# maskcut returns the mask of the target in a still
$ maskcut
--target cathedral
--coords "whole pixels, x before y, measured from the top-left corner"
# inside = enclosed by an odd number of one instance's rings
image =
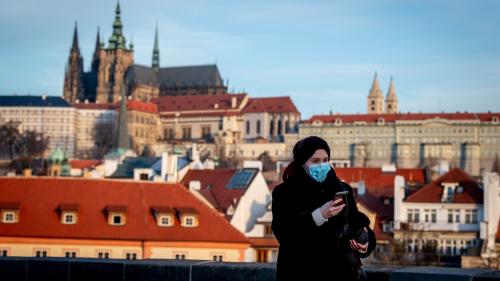
[[[224,84],[216,65],[208,65],[173,67],[160,67],[160,54],[158,38],[158,29],[156,28],[151,67],[134,63],[134,46],[132,42],[128,46],[123,31],[123,25],[121,19],[121,12],[119,2],[116,7],[113,25],[113,32],[106,45],[102,42],[98,29],[90,70],[84,71],[83,59],[78,42],[78,32],[76,24],[74,31],[72,44],[68,61],[65,72],[63,95],[65,100],[71,103],[85,100],[98,103],[114,103],[119,100],[122,84],[125,88],[128,97],[148,102],[154,98],[161,96],[227,94],[227,88]]]

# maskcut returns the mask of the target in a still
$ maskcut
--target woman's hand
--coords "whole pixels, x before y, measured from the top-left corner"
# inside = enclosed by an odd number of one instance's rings
[[[331,200],[325,203],[320,209],[322,216],[326,219],[328,219],[339,214],[343,209],[345,207],[345,203],[342,203],[344,199],[340,198],[335,199],[337,200]]]
[[[361,244],[357,242],[353,239],[349,240],[350,246],[353,250],[359,251],[361,253],[366,253],[368,249],[368,246],[369,242],[365,243],[366,244]],[[365,226],[364,230],[367,231],[366,227]]]

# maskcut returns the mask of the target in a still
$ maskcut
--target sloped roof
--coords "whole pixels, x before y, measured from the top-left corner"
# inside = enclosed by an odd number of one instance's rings
[[[196,198],[180,184],[172,184],[111,180],[50,178],[11,178],[1,177],[0,182],[1,201],[20,203],[19,223],[10,224],[0,224],[0,236],[81,239],[131,240],[138,241],[176,241],[248,243],[247,239],[216,212]],[[174,209],[192,208],[198,211],[199,226],[192,228],[181,227],[177,217],[173,227],[158,227],[150,208],[155,206],[168,206]],[[78,223],[74,225],[61,224],[57,209],[60,204],[69,202],[79,205]],[[123,226],[108,226],[105,210],[107,206],[125,206],[127,211],[127,224]]]
[[[216,65],[181,66],[179,67],[164,67],[156,71],[151,67],[134,64],[127,69],[126,78],[127,83],[140,84],[145,84],[158,86],[163,89],[182,87],[224,87],[223,82],[218,69]]]
[[[240,93],[242,94],[229,94],[207,95],[179,96],[164,96],[154,99],[153,102],[157,104],[159,112],[163,115],[165,113],[182,111],[182,114],[192,111],[198,113],[201,111],[217,112],[228,111],[239,112],[243,102],[247,94]],[[231,105],[232,97],[236,98],[236,107],[232,109]]]
[[[270,237],[251,237],[247,239],[250,241],[252,247],[257,248],[275,248],[279,247],[279,243],[276,238]]]
[[[78,169],[91,169],[101,164],[102,162],[101,160],[97,160],[77,159],[72,159],[74,160],[69,160],[69,164],[71,168]]]
[[[235,169],[216,169],[214,170],[190,170],[184,177],[181,182],[185,187],[189,188],[189,183],[192,181],[200,181],[201,185],[200,193],[219,211],[225,214],[227,210],[232,204],[235,208],[246,191],[246,189],[227,189],[226,187],[237,170]]]
[[[283,112],[292,113],[299,113],[299,112],[292,100],[289,96],[284,96],[280,97],[268,97],[254,98],[250,98],[247,105],[243,111],[245,113],[262,113],[260,112],[277,113]]]
[[[16,95],[12,96],[0,96],[0,107],[71,107],[71,105],[61,97],[57,96],[21,96]]]
[[[407,197],[404,201],[409,202],[441,203],[441,199],[443,194],[443,183],[457,183],[463,188],[463,192],[455,192],[452,201],[448,203],[468,203],[483,204],[483,192],[476,181],[459,168],[453,168],[447,173],[425,186],[419,189]]]
[[[356,122],[377,123],[379,118],[383,118],[385,123],[390,123],[398,121],[421,121],[436,118],[451,120],[476,120],[484,122],[492,121],[494,117],[500,118],[500,112],[495,113],[405,113],[383,114],[343,114],[321,115],[314,115],[303,123],[307,124],[311,124],[316,121],[320,121],[324,123],[334,123],[338,118],[343,124],[347,124]]]

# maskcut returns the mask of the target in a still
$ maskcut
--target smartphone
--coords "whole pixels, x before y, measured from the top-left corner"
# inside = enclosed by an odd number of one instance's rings
[[[348,191],[339,191],[341,192],[337,192],[334,197],[334,201],[338,199],[338,198],[342,198],[344,204],[347,200]]]

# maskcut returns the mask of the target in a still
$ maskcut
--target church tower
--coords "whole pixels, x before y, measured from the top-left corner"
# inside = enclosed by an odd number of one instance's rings
[[[385,101],[386,109],[386,113],[397,113],[398,111],[398,102],[394,87],[394,84],[392,76],[391,77],[389,89],[386,96]]]
[[[374,78],[368,97],[367,98],[368,105],[367,103],[367,113],[370,114],[380,114],[384,112],[384,98],[381,90],[379,84],[377,74],[376,72]]]
[[[99,50],[98,61],[98,81],[96,101],[100,103],[113,103],[118,101],[120,96],[126,70],[134,62],[132,45],[128,49],[126,45],[126,40],[123,34],[123,26],[121,20],[121,14],[120,5],[118,1],[115,12],[115,19],[113,23],[113,33],[108,42],[108,47],[101,46]]]
[[[78,40],[77,23],[75,22],[74,32],[73,36],[73,40],[67,65],[65,71],[64,87],[63,91],[64,99],[70,103],[74,102],[78,99],[82,99],[84,94],[83,81],[82,77],[83,75],[83,59],[79,47]]]
[[[152,67],[157,73],[160,67],[160,54],[158,38],[158,25],[156,25],[155,36],[154,46],[152,58]]]

